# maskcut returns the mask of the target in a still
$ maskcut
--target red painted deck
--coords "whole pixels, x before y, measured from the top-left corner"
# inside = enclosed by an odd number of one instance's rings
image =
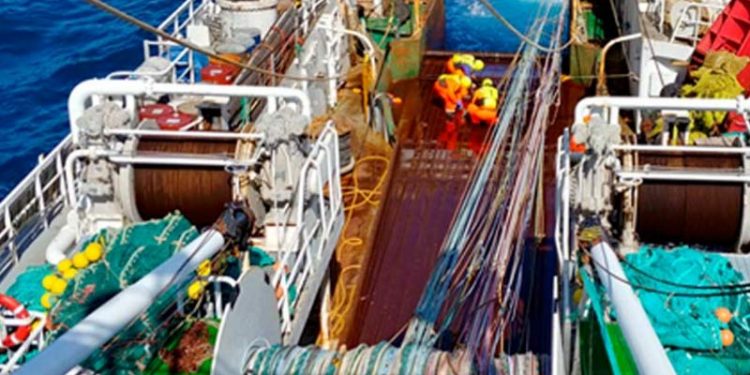
[[[435,263],[439,250],[476,159],[476,151],[482,144],[487,128],[458,124],[445,118],[442,107],[432,101],[432,84],[442,71],[447,54],[429,54],[424,59],[420,79],[402,84],[405,107],[420,106],[411,120],[401,122],[401,136],[394,163],[394,168],[370,257],[366,265],[365,278],[361,287],[353,326],[346,343],[351,347],[359,343],[373,344],[394,337],[403,329],[411,317]],[[510,58],[503,55],[481,56],[487,63],[486,71],[495,76],[504,74]]]

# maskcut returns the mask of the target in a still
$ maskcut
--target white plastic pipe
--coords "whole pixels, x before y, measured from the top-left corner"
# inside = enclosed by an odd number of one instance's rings
[[[224,237],[217,231],[212,229],[205,232],[173,256],[144,277],[115,296],[97,309],[42,351],[27,364],[21,367],[16,373],[21,375],[54,374],[63,374],[85,360],[95,351],[117,334],[148,308],[160,294],[170,286],[181,282],[196,269],[200,263],[216,254],[224,246]]]
[[[750,106],[747,99],[740,97],[736,99],[696,99],[674,98],[630,97],[595,96],[597,97],[587,97],[578,102],[575,111],[575,123],[584,123],[584,117],[592,112],[592,108],[611,109],[659,110],[667,109],[678,110],[732,111],[745,112],[750,111]]]
[[[47,247],[45,255],[47,262],[53,265],[57,265],[61,261],[67,257],[66,254],[68,250],[74,245],[77,237],[77,231],[71,224],[69,220],[60,230],[56,236],[52,240]]]
[[[100,95],[132,96],[174,94],[181,95],[196,95],[234,97],[259,97],[271,99],[282,98],[292,99],[300,102],[302,114],[310,118],[312,113],[310,99],[304,91],[287,87],[269,86],[237,86],[198,84],[192,85],[168,83],[157,83],[149,81],[135,80],[99,80],[93,79],[82,82],[75,87],[71,93],[68,100],[69,120],[74,143],[78,143],[78,128],[76,122],[84,112],[87,104],[93,96]],[[276,100],[268,100],[270,106]]]
[[[649,375],[653,374],[666,375],[676,374],[673,367],[648,318],[638,298],[630,286],[618,259],[613,251],[607,243],[602,242],[592,247],[591,254],[595,262],[597,273],[605,288],[616,311],[620,328],[636,363],[640,374]]]

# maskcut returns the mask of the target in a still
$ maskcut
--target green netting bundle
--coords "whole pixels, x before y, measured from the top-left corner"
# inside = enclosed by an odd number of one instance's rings
[[[677,372],[682,375],[731,375],[732,373],[718,361],[699,356],[695,356],[683,350],[674,350],[666,352],[675,369],[679,369]]]
[[[51,334],[55,338],[79,322],[102,304],[127,287],[140,279],[169,258],[188,243],[197,237],[198,231],[181,215],[175,212],[162,219],[137,224],[121,230],[104,230],[96,237],[105,247],[103,259],[78,272],[51,312],[52,320],[59,328]],[[142,316],[117,336],[109,345],[93,354],[88,360],[85,366],[97,372],[112,373],[123,373],[141,372],[146,366],[160,346],[159,342],[165,340],[169,330],[162,326],[163,315],[167,308],[175,302],[176,286],[159,297]]]
[[[42,286],[42,279],[47,275],[54,271],[54,267],[50,265],[46,264],[38,266],[31,266],[18,275],[14,283],[8,289],[7,294],[11,296],[30,310],[43,312],[45,310],[40,301],[46,290]]]
[[[739,57],[729,52],[722,51],[708,53],[702,66],[690,74],[696,83],[683,85],[681,89],[681,96],[689,98],[724,99],[732,99],[743,93],[744,89],[736,79],[737,74],[745,67],[750,59],[746,57]],[[726,116],[726,112],[716,111],[692,111],[691,116],[693,121],[691,128],[708,134],[716,126],[722,123]]]
[[[647,286],[661,292],[652,292],[636,288],[639,297],[662,344],[666,347],[683,351],[690,355],[673,354],[669,355],[678,373],[695,373],[704,366],[714,366],[718,369],[724,368],[735,374],[750,374],[750,306],[746,294],[732,294],[716,296],[676,296],[669,293],[701,293],[720,292],[722,289],[696,289],[673,285],[678,284],[696,286],[717,286],[744,283],[744,277],[733,268],[726,258],[718,254],[699,251],[686,246],[671,249],[643,246],[639,252],[626,256],[625,272],[632,284]],[[718,319],[716,309],[724,307],[732,313],[732,319],[726,324]],[[722,329],[733,332],[734,340],[728,347],[722,344]]]

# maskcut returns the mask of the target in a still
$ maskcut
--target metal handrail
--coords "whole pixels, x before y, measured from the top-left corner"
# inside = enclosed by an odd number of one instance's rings
[[[700,26],[711,26],[724,7],[723,5],[707,3],[698,3],[686,2],[685,6],[682,10],[670,37],[670,42],[674,43],[676,39],[686,39],[691,41],[693,48],[701,38],[698,35],[700,30]],[[678,35],[678,31],[692,27],[692,35]],[[709,21],[707,22],[702,21],[702,10],[708,10]],[[691,18],[694,14],[695,19]],[[689,12],[692,8],[693,12]]]
[[[158,29],[166,32],[173,36],[178,36],[194,19],[197,14],[212,1],[208,0],[185,0],[179,7],[158,26]],[[179,21],[184,16],[184,21]]]
[[[3,220],[0,224],[0,274],[0,281],[11,267],[16,264],[24,250],[38,237],[40,229],[48,227],[50,223],[60,212],[66,201],[65,196],[65,181],[63,163],[66,156],[72,149],[72,138],[70,134],[47,155],[41,158],[39,163],[0,203],[0,211],[3,215]]]
[[[282,223],[282,237],[286,240],[278,260],[279,266],[272,278],[271,286],[282,291],[277,307],[280,311],[282,336],[287,337],[293,334],[292,330],[295,317],[292,312],[300,300],[299,296],[304,289],[310,275],[323,269],[315,269],[316,266],[327,267],[327,259],[321,259],[323,249],[333,241],[338,241],[333,234],[336,221],[340,219],[343,212],[343,205],[340,175],[338,135],[332,122],[329,122],[322,133],[302,168],[297,185],[296,200],[290,207],[289,214],[294,215],[296,225],[289,225],[288,220]],[[319,215],[316,221],[304,220],[305,201],[312,202],[317,207]],[[297,288],[297,298],[291,299],[291,288]],[[315,188],[311,193],[310,185]]]

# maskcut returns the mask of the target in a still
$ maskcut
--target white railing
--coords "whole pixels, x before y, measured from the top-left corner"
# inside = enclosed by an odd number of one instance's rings
[[[659,30],[659,32],[663,32],[663,27],[665,19],[665,0],[648,0],[639,2],[639,7],[641,12],[654,15],[657,19],[657,23]]]
[[[701,39],[700,34],[702,29],[710,27],[721,12],[725,6],[720,4],[710,3],[702,3],[684,2],[682,1],[675,4],[671,9],[678,9],[678,6],[681,7],[680,15],[674,25],[671,37],[670,42],[674,43],[676,39],[686,40],[694,47]],[[708,21],[703,20],[704,15],[708,17]]]
[[[571,195],[570,186],[570,167],[569,132],[566,128],[563,135],[558,138],[556,160],[556,191],[555,240],[559,262],[561,263],[572,258],[570,250],[570,199]]]
[[[307,319],[296,311],[306,294],[312,293],[313,300],[317,292],[317,286],[310,282],[311,277],[320,280],[328,266],[329,258],[338,239],[338,232],[343,221],[343,208],[340,176],[338,135],[330,121],[319,138],[301,170],[294,203],[289,213],[293,216],[294,222],[291,226],[287,221],[283,223],[282,236],[286,240],[278,259],[278,266],[270,284],[280,293],[277,305],[282,319],[281,324],[282,336],[286,338],[301,334],[301,328],[296,333],[295,324],[298,318]],[[316,216],[315,221],[304,214],[312,209]],[[294,297],[292,289],[297,289]]]
[[[167,82],[180,83],[195,83],[198,72],[195,71],[195,53],[189,49],[168,41],[157,41],[145,40],[143,45],[144,51],[144,61],[156,56],[164,58],[170,61],[170,65],[165,70],[150,74],[156,76],[161,76],[166,73],[170,73],[170,80]]]
[[[10,334],[7,328],[30,325],[35,322],[27,339],[14,349],[7,349],[6,354],[8,358],[6,362],[0,364],[0,375],[8,374],[16,370],[20,367],[17,363],[31,350],[41,351],[45,346],[45,328],[47,321],[47,314],[41,312],[29,311],[30,317],[21,320],[8,318],[4,316],[0,317],[4,333],[3,338]]]
[[[109,74],[107,78],[131,79],[143,77],[154,78],[169,75],[167,82],[176,83],[195,83],[197,73],[195,69],[195,57],[193,51],[166,40],[158,36],[156,40],[143,40],[143,50],[144,62],[152,57],[161,57],[170,61],[169,66],[160,72],[149,72],[119,71]],[[185,38],[187,28],[201,12],[207,11],[213,2],[209,0],[186,0],[168,17],[160,24],[158,28],[174,37]],[[171,51],[178,51],[174,55]]]
[[[158,26],[159,29],[175,37],[180,36],[187,28],[195,18],[195,16],[212,2],[211,0],[185,0],[179,7]],[[158,41],[163,41],[160,37]]]
[[[144,78],[158,80],[162,77],[169,77],[165,82],[174,83],[195,83],[197,74],[195,67],[194,53],[193,51],[170,42],[163,42],[147,40],[143,44],[144,56],[146,60],[152,57],[161,57],[170,61],[169,65],[160,71],[115,71],[106,76],[106,79],[135,79]],[[173,55],[171,51],[180,51]]]
[[[17,263],[24,251],[50,223],[60,212],[66,201],[65,197],[64,160],[72,148],[71,136],[69,135],[48,154],[40,160],[39,164],[0,202],[0,210],[4,216],[0,229],[0,279],[2,279],[10,268]]]
[[[311,27],[317,19],[320,11],[327,2],[327,0],[302,0],[300,8],[300,29],[303,35],[308,35]]]

